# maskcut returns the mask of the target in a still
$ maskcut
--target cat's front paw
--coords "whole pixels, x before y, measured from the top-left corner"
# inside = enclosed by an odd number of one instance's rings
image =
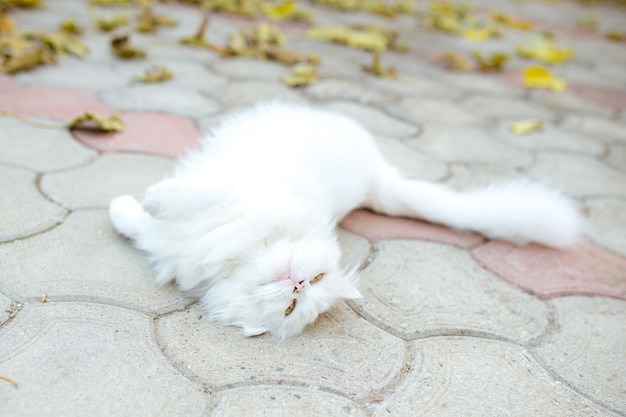
[[[138,225],[142,217],[145,213],[141,206],[134,197],[127,195],[123,195],[114,198],[109,205],[109,217],[112,224],[119,233],[130,238],[135,238],[137,233]]]

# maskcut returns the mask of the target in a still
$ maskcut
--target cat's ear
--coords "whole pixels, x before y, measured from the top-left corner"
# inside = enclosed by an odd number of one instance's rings
[[[336,295],[340,298],[347,299],[351,299],[362,298],[361,294],[356,287],[345,278],[341,276],[341,278],[337,280],[336,291]]]
[[[244,326],[242,330],[244,335],[244,336],[249,337],[258,336],[263,334],[267,332],[269,330],[263,327],[256,327]]]

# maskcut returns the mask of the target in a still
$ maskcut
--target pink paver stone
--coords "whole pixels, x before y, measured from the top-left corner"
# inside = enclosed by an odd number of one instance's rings
[[[6,90],[19,87],[19,84],[12,79],[11,77],[4,75],[0,74],[0,91],[3,91],[4,94],[5,90]]]
[[[0,111],[7,111],[22,115],[37,117],[52,118],[67,121],[87,111],[92,111],[105,114],[112,113],[112,109],[101,103],[95,93],[75,88],[47,86],[24,86],[18,84],[1,92],[0,99]],[[0,80],[0,87],[8,82],[5,80]]]
[[[120,116],[125,125],[123,131],[118,133],[103,133],[88,131],[74,131],[74,135],[81,143],[98,150],[105,152],[133,152],[171,157],[176,157],[182,155],[188,150],[198,148],[201,134],[192,121],[186,117],[157,113],[135,112],[127,112]]]
[[[368,239],[371,243],[383,240],[408,239],[415,239],[447,244],[469,249],[476,246],[485,241],[484,237],[476,233],[455,231],[446,227],[408,218],[390,217],[362,209],[354,211],[344,218],[340,225],[343,229]]]
[[[573,93],[583,98],[604,106],[617,109],[626,109],[626,90],[613,87],[609,87],[589,85],[572,84],[569,88]]]
[[[603,249],[586,240],[568,250],[560,250],[532,244],[520,248],[501,241],[491,241],[472,250],[471,255],[483,266],[505,280],[542,298],[548,298],[569,295],[595,295],[626,299],[626,260]]]

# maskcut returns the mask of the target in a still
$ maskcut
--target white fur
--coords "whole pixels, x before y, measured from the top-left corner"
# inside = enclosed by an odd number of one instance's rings
[[[342,270],[334,229],[341,218],[356,207],[366,207],[391,215],[417,217],[461,229],[475,230],[489,237],[505,239],[520,244],[532,241],[558,247],[568,246],[577,238],[581,218],[571,201],[549,188],[529,182],[515,182],[467,192],[456,192],[434,183],[404,179],[382,159],[370,134],[352,120],[342,116],[306,107],[273,103],[260,105],[229,117],[205,139],[203,147],[180,161],[173,176],[148,188],[141,204],[128,195],[115,198],[110,204],[110,219],[120,233],[134,240],[136,246],[148,252],[156,272],[156,282],[163,284],[175,279],[183,291],[195,291],[212,317],[222,323],[240,327],[247,336],[268,331],[280,338],[296,335],[340,299],[361,297],[356,287],[357,275],[354,270]],[[296,306],[291,315],[285,316],[285,310],[295,298]],[[319,272],[325,274],[319,282],[310,282]]]

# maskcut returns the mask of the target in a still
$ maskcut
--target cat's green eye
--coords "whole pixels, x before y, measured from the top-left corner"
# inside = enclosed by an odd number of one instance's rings
[[[290,304],[285,311],[285,316],[289,316],[293,311],[295,308],[297,300],[295,298]]]
[[[319,274],[315,276],[315,277],[310,280],[310,283],[313,284],[319,281],[323,278],[324,274],[323,273],[319,273]]]

